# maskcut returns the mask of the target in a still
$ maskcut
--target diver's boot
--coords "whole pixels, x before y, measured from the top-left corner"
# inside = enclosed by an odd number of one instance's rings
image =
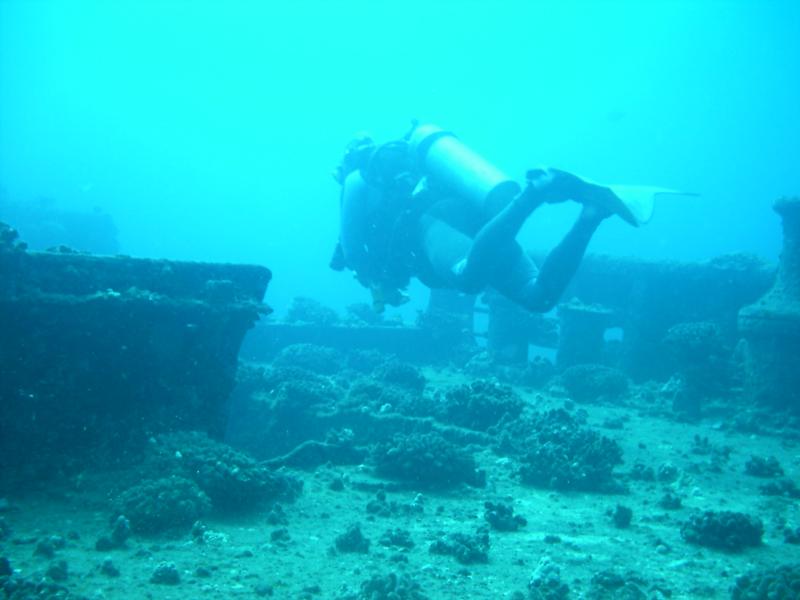
[[[580,178],[565,171],[549,168],[541,167],[528,170],[526,174],[527,187],[525,191],[536,196],[540,202],[552,204],[564,202],[570,200],[580,201],[580,197],[583,193],[587,183]]]
[[[584,207],[591,207],[609,216],[616,214],[625,221],[635,227],[640,225],[641,220],[634,211],[635,206],[627,202],[608,187],[584,181],[585,187],[577,201],[584,205]]]
[[[579,220],[590,223],[594,223],[598,224],[604,220],[616,214],[601,204],[587,203],[583,203],[581,212],[579,216]]]
[[[542,197],[546,203],[556,203],[568,200],[573,200],[585,205],[595,206],[600,211],[618,215],[624,220],[634,226],[638,226],[642,220],[638,210],[634,212],[635,207],[633,201],[629,201],[619,195],[609,187],[587,181],[571,173],[557,169],[550,168],[540,169],[529,170],[527,176],[528,182],[541,190]]]

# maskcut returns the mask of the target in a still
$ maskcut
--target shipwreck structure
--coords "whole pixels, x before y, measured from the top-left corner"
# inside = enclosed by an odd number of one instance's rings
[[[687,330],[702,330],[712,323],[723,344],[733,349],[740,336],[736,320],[740,309],[754,302],[768,290],[775,279],[775,265],[750,254],[731,254],[704,261],[664,261],[601,255],[587,256],[554,314],[543,315],[531,313],[491,291],[484,293],[479,304],[474,296],[434,290],[428,305],[414,326],[340,319],[333,310],[305,309],[302,316],[286,322],[262,322],[247,336],[242,357],[256,361],[270,360],[285,346],[300,343],[321,344],[344,351],[352,349],[375,349],[415,362],[451,362],[461,364],[481,349],[480,339],[498,363],[525,365],[528,359],[530,346],[553,350],[560,370],[577,364],[603,364],[619,368],[637,380],[667,380],[676,368],[667,357],[671,352],[668,333],[676,326],[698,325]]]
[[[746,394],[755,401],[777,407],[784,407],[796,410],[800,408],[800,197],[779,199],[773,207],[782,220],[783,234],[783,244],[777,276],[771,289],[755,302],[741,309],[738,316],[738,325],[745,342],[746,370]]]
[[[259,266],[208,264],[89,255],[70,252],[29,252],[16,239],[15,231],[0,224],[0,365],[0,469],[13,468],[24,455],[26,465],[39,464],[41,468],[91,454],[95,457],[122,455],[126,449],[154,434],[175,429],[196,429],[215,435],[224,431],[228,397],[234,383],[239,347],[246,331],[269,308],[261,302],[271,277],[270,270]]]
[[[731,254],[704,261],[685,262],[675,261],[662,261],[604,256],[587,256],[564,297],[570,302],[561,312],[565,321],[559,345],[559,366],[565,367],[576,361],[575,347],[581,347],[580,362],[609,362],[602,354],[603,345],[598,340],[610,329],[618,329],[621,338],[614,359],[617,366],[638,380],[667,378],[671,373],[671,366],[664,359],[664,340],[671,327],[684,323],[712,322],[719,326],[722,336],[733,346],[738,338],[737,317],[739,309],[755,301],[772,285],[775,277],[775,267],[759,257],[747,254]]]

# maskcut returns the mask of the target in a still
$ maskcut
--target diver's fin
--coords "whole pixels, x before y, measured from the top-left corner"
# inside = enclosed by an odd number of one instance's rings
[[[626,221],[635,226],[645,224],[651,220],[654,210],[656,196],[667,195],[698,196],[696,193],[689,193],[662,187],[614,184],[606,186],[618,201],[611,203],[617,205],[613,211]]]
[[[616,214],[635,227],[649,222],[653,214],[656,195],[669,195],[698,196],[698,194],[685,192],[662,187],[618,184],[602,184],[566,171],[550,168],[531,169],[527,176],[530,184],[536,177],[550,176],[552,184],[548,189],[556,187],[554,194],[557,202],[570,198],[582,203],[595,205],[612,214]],[[547,202],[554,202],[549,198]]]
[[[697,196],[698,194],[654,186],[618,184],[601,184],[585,179],[583,180],[595,188],[589,190],[585,198],[581,198],[581,201],[595,204],[617,215],[630,224],[637,227],[650,221],[654,212],[655,198],[660,195],[672,195]]]

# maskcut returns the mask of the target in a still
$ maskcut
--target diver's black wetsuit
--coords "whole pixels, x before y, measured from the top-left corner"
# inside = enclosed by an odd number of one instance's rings
[[[422,259],[417,277],[430,287],[446,287],[469,293],[478,293],[488,286],[529,310],[537,312],[546,312],[555,306],[578,267],[592,236],[605,215],[584,211],[560,243],[549,253],[540,270],[527,252],[516,242],[515,238],[525,221],[536,208],[545,202],[542,189],[529,186],[494,217],[486,223],[473,223],[465,228],[463,206],[455,199],[444,199],[437,202],[421,215],[418,225],[418,245]]]
[[[431,174],[415,174],[411,179],[416,182],[424,175],[429,180],[421,193],[410,194],[411,186],[406,187],[406,197],[398,197],[396,190],[387,190],[384,177],[380,183],[371,183],[372,176],[363,170],[350,172],[343,183],[340,242],[346,266],[354,271],[362,284],[373,289],[396,291],[405,287],[413,275],[429,287],[454,289],[467,293],[478,293],[489,286],[530,311],[545,312],[554,307],[574,274],[596,229],[608,213],[586,205],[579,218],[559,244],[549,253],[540,270],[515,239],[525,221],[540,204],[580,198],[588,184],[562,171],[557,179],[545,170],[530,178],[527,187],[490,214],[441,186]]]

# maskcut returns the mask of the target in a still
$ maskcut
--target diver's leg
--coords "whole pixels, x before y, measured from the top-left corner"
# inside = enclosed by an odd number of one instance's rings
[[[518,243],[512,243],[513,251],[513,257],[505,264],[495,271],[490,280],[490,286],[510,300],[533,312],[547,312],[548,309],[541,294],[541,289],[536,285],[538,278],[539,270],[531,256],[528,255]]]
[[[429,268],[442,285],[467,293],[479,293],[497,273],[508,272],[518,260],[521,251],[515,238],[527,218],[542,204],[560,202],[580,196],[585,182],[563,171],[539,170],[529,173],[527,187],[493,218],[479,229],[474,239],[448,223],[457,217],[453,203],[445,201],[439,202],[420,218],[420,244]],[[532,290],[524,293],[532,296],[529,304],[533,307],[547,302],[545,295],[540,300],[536,294],[556,295],[552,302],[557,300],[577,267],[594,230],[607,214],[593,205],[584,205],[581,216],[562,242],[551,253],[542,270],[547,274],[543,285],[532,289],[537,281],[535,267],[532,274],[525,270],[517,276],[515,286],[522,288],[527,277],[530,281],[526,285]],[[588,224],[596,219],[596,223],[586,235]],[[558,272],[559,266],[567,271],[562,275]],[[559,277],[564,279],[563,285],[559,281]]]
[[[595,232],[604,219],[610,217],[611,213],[593,205],[584,205],[579,217],[558,245],[552,249],[542,265],[536,284],[539,290],[538,294],[543,299],[546,306],[552,308],[558,301],[577,270],[588,246]]]
[[[507,267],[497,271],[490,282],[493,287],[510,299],[535,312],[547,312],[556,305],[578,268],[593,235],[600,223],[611,214],[594,206],[584,205],[582,212],[572,227],[561,241],[547,256],[541,268],[538,272],[533,262],[515,242],[515,258]]]
[[[521,228],[529,216],[542,204],[546,202],[546,196],[542,192],[542,187],[530,184],[478,231],[467,253],[455,269],[464,286],[469,287],[477,286],[478,282],[487,281],[495,269],[500,265],[507,264],[516,257],[515,239]]]
[[[533,169],[526,174],[527,183],[526,188],[479,230],[467,257],[457,268],[458,274],[468,286],[472,282],[485,281],[498,266],[516,256],[516,252],[513,248],[515,238],[530,215],[540,206],[545,203],[558,203],[571,199],[580,201],[590,185],[570,173],[551,169]]]
[[[478,287],[466,289],[462,285],[462,280],[458,277],[456,266],[461,263],[468,254],[473,242],[472,238],[452,226],[443,220],[429,213],[425,213],[420,218],[419,244],[422,256],[422,265],[417,275],[421,281],[430,287],[443,287],[458,290],[467,293],[478,293],[487,282],[483,282]]]

